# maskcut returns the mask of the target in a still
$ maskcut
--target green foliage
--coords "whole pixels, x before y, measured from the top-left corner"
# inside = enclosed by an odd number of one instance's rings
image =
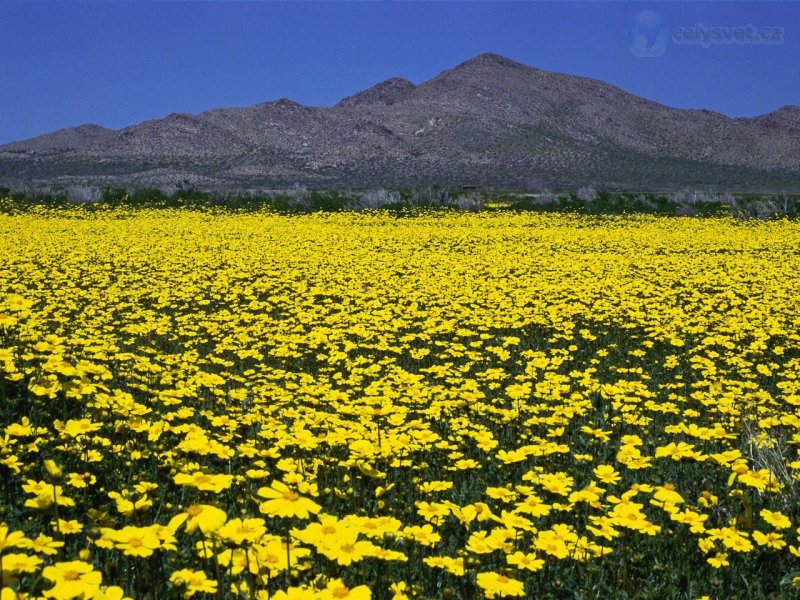
[[[80,201],[81,194],[90,188],[55,186],[46,191],[13,191],[0,186],[0,212],[11,212],[37,206],[53,208],[81,203],[88,211],[120,206],[162,208],[214,208],[238,211],[270,210],[283,213],[336,212],[340,211],[385,210],[399,214],[412,213],[419,209],[454,209],[464,211],[504,210],[585,214],[596,215],[645,214],[651,215],[713,217],[729,215],[744,219],[761,219],[781,217],[800,218],[800,195],[743,193],[734,195],[709,192],[640,192],[585,188],[555,193],[546,191],[535,194],[517,191],[484,191],[472,189],[452,189],[433,187],[423,189],[365,190],[307,189],[299,185],[283,191],[201,190],[184,181],[169,190],[154,188],[136,188],[131,190],[109,186],[98,193],[98,201]]]

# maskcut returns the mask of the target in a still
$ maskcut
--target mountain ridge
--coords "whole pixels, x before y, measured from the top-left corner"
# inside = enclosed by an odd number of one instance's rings
[[[601,80],[541,70],[493,53],[482,53],[419,84],[394,76],[327,107],[305,106],[286,97],[241,108],[214,108],[197,114],[175,113],[116,130],[87,124],[0,146],[0,181],[90,182],[100,185],[162,185],[174,178],[219,187],[285,186],[296,182],[319,187],[400,187],[470,185],[500,187],[597,185],[632,188],[646,186],[775,187],[800,189],[800,106],[789,104],[760,116],[735,118],[704,109],[677,109],[633,94]]]

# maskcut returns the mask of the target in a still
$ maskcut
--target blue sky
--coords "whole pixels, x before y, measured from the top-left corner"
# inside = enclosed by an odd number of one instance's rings
[[[214,107],[245,106],[286,96],[308,105],[325,106],[391,76],[402,76],[419,83],[481,52],[491,51],[539,68],[602,79],[637,94],[677,107],[708,108],[732,116],[753,116],[790,104],[800,104],[800,4],[793,2],[535,2],[374,0],[370,1],[201,1],[129,2],[0,0],[0,144],[87,122],[117,128],[176,112],[196,113]]]

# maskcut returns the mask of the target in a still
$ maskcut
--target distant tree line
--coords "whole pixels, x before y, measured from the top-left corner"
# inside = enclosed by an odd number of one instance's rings
[[[486,191],[469,187],[464,189],[432,188],[418,189],[314,190],[298,184],[284,190],[199,190],[184,181],[168,189],[152,188],[102,188],[84,185],[54,186],[45,190],[16,190],[0,187],[0,211],[7,212],[34,206],[83,206],[87,211],[117,206],[166,208],[171,207],[215,208],[235,210],[270,210],[289,213],[345,211],[388,210],[402,213],[419,209],[451,209],[463,211],[508,210],[550,212],[566,212],[603,215],[636,213],[683,216],[711,216],[730,215],[743,219],[759,219],[800,216],[800,194],[765,194],[686,190],[663,192],[610,191],[587,186],[565,191],[537,190]]]

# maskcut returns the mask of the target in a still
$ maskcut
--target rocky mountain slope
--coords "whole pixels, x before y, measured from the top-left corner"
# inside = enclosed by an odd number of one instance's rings
[[[731,189],[800,189],[800,106],[787,106],[759,117],[734,119],[712,111],[675,109],[628,93],[602,81],[539,70],[494,54],[482,54],[418,85],[397,77],[346,98],[330,108],[306,107],[286,98],[245,108],[214,109],[197,115],[176,114],[114,131],[90,124],[0,146],[0,181],[77,182],[101,185],[164,185],[187,179],[195,185],[229,187],[283,187],[297,182],[316,187],[402,187],[475,185],[518,189],[532,183],[554,187],[585,185],[635,188],[707,186]]]

